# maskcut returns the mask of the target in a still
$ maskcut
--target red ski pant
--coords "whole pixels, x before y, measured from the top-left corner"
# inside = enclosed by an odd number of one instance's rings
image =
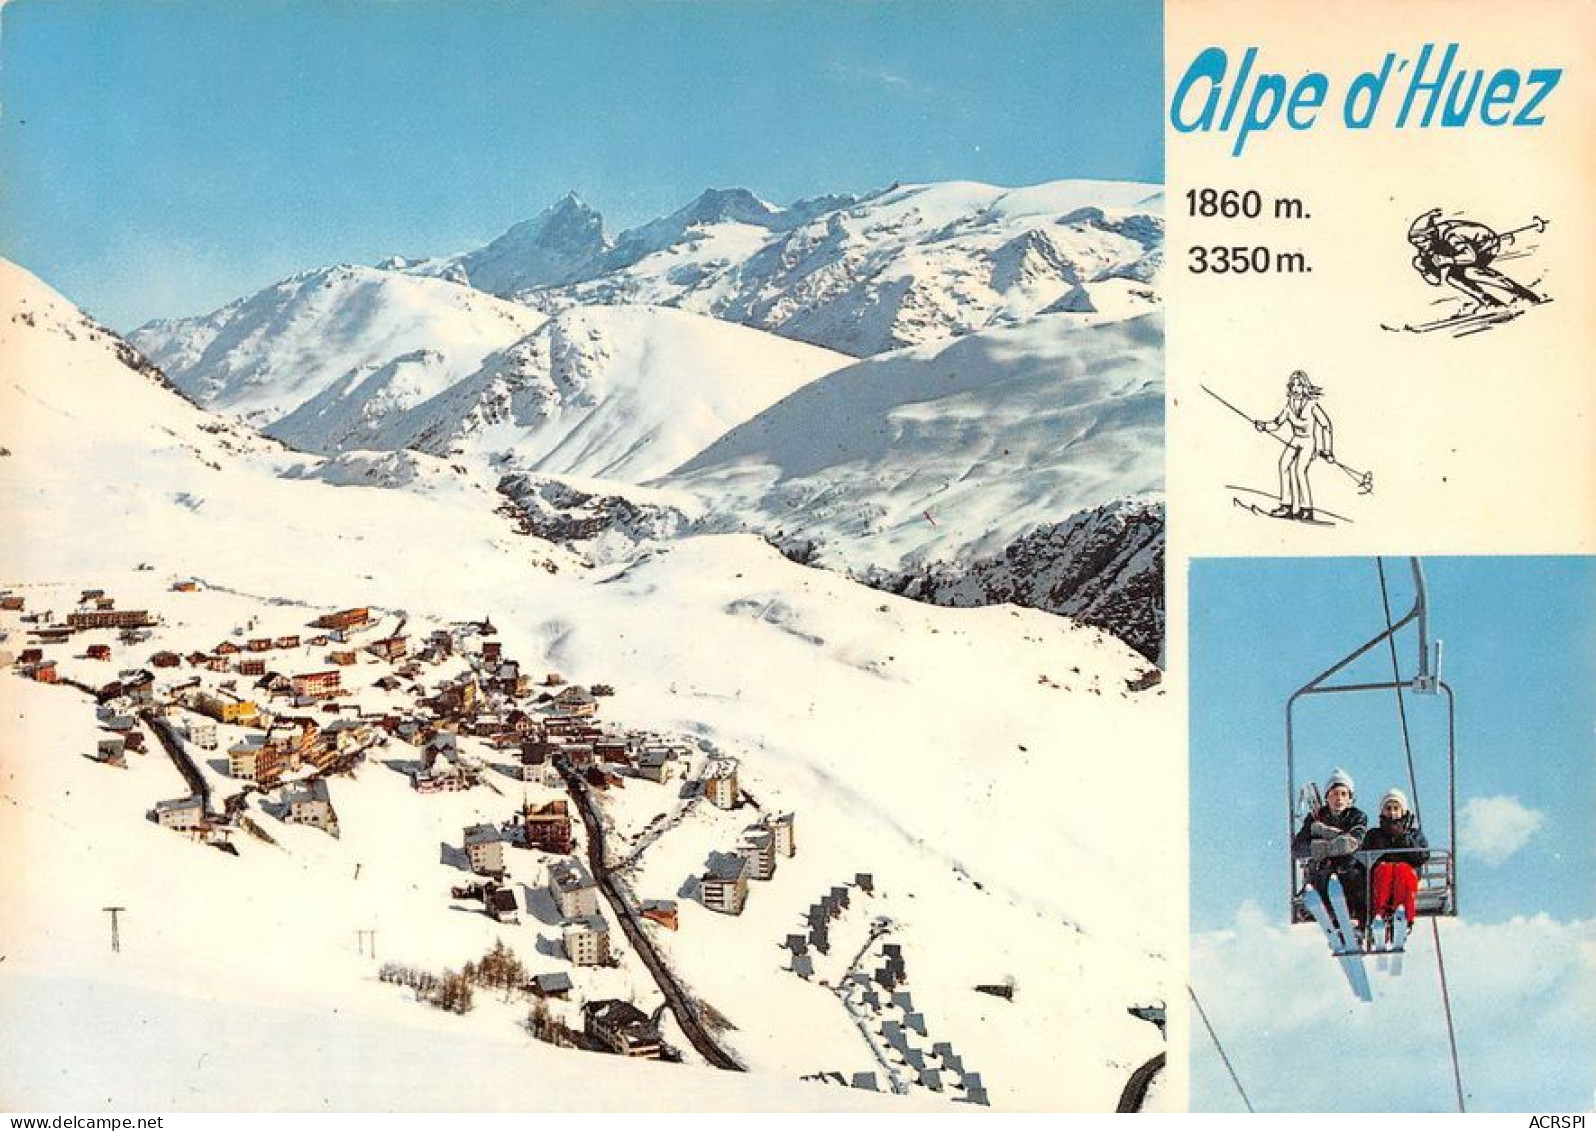
[[[1374,869],[1371,879],[1373,916],[1390,920],[1398,906],[1404,907],[1409,924],[1416,920],[1416,894],[1418,886],[1418,877],[1414,868],[1408,864],[1399,862],[1380,862]]]

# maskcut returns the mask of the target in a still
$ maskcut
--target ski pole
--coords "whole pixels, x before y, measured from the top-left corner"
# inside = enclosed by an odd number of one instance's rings
[[[1373,479],[1372,472],[1360,472],[1338,461],[1334,464],[1348,475],[1356,484],[1360,494],[1370,494],[1373,490]]]
[[[1205,385],[1199,386],[1212,397],[1236,414],[1256,426],[1257,420],[1209,388]],[[1287,446],[1287,442],[1274,433],[1265,431],[1263,434],[1270,436],[1283,446]]]
[[[1548,221],[1535,215],[1530,223],[1499,234],[1499,238],[1504,239],[1511,238],[1522,232],[1533,230],[1542,234],[1546,229]]]

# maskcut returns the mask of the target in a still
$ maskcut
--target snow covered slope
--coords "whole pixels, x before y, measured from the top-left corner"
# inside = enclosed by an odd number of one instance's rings
[[[1158,315],[1089,326],[1063,316],[1040,317],[1024,327],[973,334],[946,346],[919,347],[864,361],[812,383],[716,442],[660,482],[698,495],[709,512],[760,530],[811,558],[861,574],[906,572],[1000,553],[1021,535],[1121,497],[1151,497],[1162,491],[1162,319]]]
[[[203,317],[149,323],[130,337],[182,390],[204,407],[245,418],[258,426],[276,423],[315,397],[316,402],[277,435],[288,442],[314,450],[332,450],[360,437],[362,426],[420,402],[475,370],[486,356],[531,332],[543,318],[525,307],[446,282],[364,267],[341,265],[297,275]]]
[[[540,284],[502,291],[552,311],[572,303],[676,305],[857,356],[938,340],[988,327],[1015,324],[1047,311],[1125,315],[1151,310],[1157,303],[1156,276],[1162,264],[1162,195],[1155,185],[1062,181],[1015,190],[958,182],[893,187],[860,200],[841,198],[776,209],[741,189],[707,193],[682,211],[625,234],[590,268],[585,279],[563,285]]]
[[[637,482],[663,473],[800,386],[848,362],[843,356],[697,315],[655,308],[576,308],[557,315],[531,335],[490,359],[476,374],[399,416],[367,439],[366,447],[411,447],[483,466],[602,476]]]
[[[158,752],[115,770],[79,756],[98,733],[91,706],[78,691],[0,674],[0,839],[28,868],[0,870],[0,920],[12,926],[0,975],[0,1056],[27,1069],[26,1101],[48,1107],[366,1107],[569,1107],[576,1088],[596,1107],[882,1106],[883,1097],[834,1089],[795,1100],[795,1075],[877,1067],[851,1016],[828,991],[783,969],[780,944],[818,894],[862,871],[880,881],[867,911],[889,919],[932,1039],[952,1041],[1000,1108],[1109,1108],[1132,1070],[1162,1049],[1157,1032],[1124,1010],[1179,989],[1179,859],[1180,765],[1163,694],[1130,691],[1146,664],[1107,635],[1029,610],[918,605],[792,563],[752,536],[688,537],[617,573],[569,569],[569,556],[516,533],[438,465],[344,462],[323,481],[274,477],[274,470],[316,474],[315,462],[230,433],[119,359],[116,341],[82,332],[68,303],[9,269],[0,317],[7,411],[0,418],[0,504],[20,535],[0,541],[0,586],[28,595],[28,608],[68,608],[87,585],[163,616],[150,641],[128,646],[106,629],[112,664],[86,659],[80,641],[46,647],[75,679],[144,663],[155,648],[210,648],[252,620],[275,637],[331,606],[368,605],[420,635],[438,624],[488,616],[524,668],[614,686],[604,719],[686,735],[740,757],[743,787],[765,807],[798,813],[800,853],[754,891],[744,916],[718,916],[682,895],[682,930],[658,939],[689,986],[735,1025],[724,1037],[752,1069],[746,1088],[692,1066],[641,1065],[552,1049],[522,1034],[525,1004],[483,999],[464,1017],[436,1014],[375,979],[378,963],[356,947],[356,931],[377,929],[384,959],[456,969],[499,936],[537,969],[561,968],[541,919],[510,927],[451,909],[449,846],[465,822],[506,817],[524,787],[501,775],[466,793],[420,796],[379,757],[332,783],[342,835],[271,823],[275,845],[243,837],[233,858],[150,824],[144,811],[184,786]],[[749,813],[694,812],[645,855],[632,881],[644,895],[675,897]],[[601,802],[617,830],[677,805],[676,792],[634,779]],[[82,1068],[116,1056],[130,1016],[161,1053],[160,1088],[134,1072]],[[577,978],[581,992],[659,1001],[631,962]],[[424,478],[423,493],[338,485],[366,472]],[[457,1049],[482,1050],[483,1076],[449,1088]],[[105,905],[128,907],[122,955],[106,952]],[[225,1002],[229,1038],[218,1049],[210,1010],[193,997]],[[199,575],[203,593],[171,594],[171,579]],[[1013,978],[1012,1002],[972,989]],[[22,634],[18,613],[3,614],[0,632]],[[294,1071],[275,1072],[281,1044]],[[913,1103],[946,1101],[914,1087]],[[1138,830],[1122,818],[1134,798]]]

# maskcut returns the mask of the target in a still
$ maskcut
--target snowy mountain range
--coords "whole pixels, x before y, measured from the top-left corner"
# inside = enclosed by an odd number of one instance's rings
[[[438,456],[491,487],[507,476],[524,499],[529,476],[603,478],[594,495],[622,498],[641,484],[670,492],[698,531],[756,531],[791,555],[899,591],[947,601],[1017,600],[1108,628],[1154,659],[1161,655],[1162,604],[1129,617],[1127,608],[1161,592],[1161,553],[1142,553],[1151,522],[1161,538],[1162,328],[1156,285],[1162,258],[1161,194],[1155,186],[1066,181],[1012,191],[968,182],[896,187],[861,197],[829,197],[778,208],[741,189],[708,191],[679,211],[612,237],[595,211],[570,195],[482,248],[446,258],[310,271],[204,317],[143,326],[132,340],[200,405],[241,417],[295,448],[325,455],[407,450]],[[1069,584],[955,583],[979,560],[999,558],[1029,537],[1019,557]],[[1092,524],[1094,539],[1031,537],[1121,501],[1141,506],[1142,522]],[[1096,582],[1084,572],[1111,560],[1135,564]],[[373,481],[410,488],[415,476],[373,474]],[[623,528],[607,553],[632,540]]]
[[[439,850],[469,824],[502,819],[525,786],[493,769],[494,787],[422,796],[381,756],[330,779],[340,836],[274,819],[258,795],[242,803],[272,838],[240,837],[227,855],[155,825],[145,811],[188,786],[159,748],[118,769],[81,756],[101,735],[93,702],[71,685],[51,686],[0,668],[0,791],[6,849],[30,867],[0,871],[0,916],[12,929],[0,978],[0,1055],[17,1070],[18,1103],[65,1098],[134,1107],[569,1106],[571,1095],[597,1095],[591,1106],[904,1107],[885,1097],[845,1088],[804,1093],[798,1075],[876,1067],[869,1047],[832,993],[785,970],[779,943],[817,893],[864,870],[878,879],[871,912],[888,918],[929,1024],[980,1068],[996,1108],[1110,1108],[1131,1071],[1162,1051],[1159,1033],[1125,1011],[1178,989],[1179,878],[1157,838],[1127,837],[1113,798],[1134,796],[1151,828],[1179,827],[1179,759],[1165,703],[1141,657],[1105,633],[1032,610],[933,608],[795,564],[752,535],[679,533],[636,557],[589,569],[554,542],[514,531],[472,469],[422,452],[349,452],[327,459],[290,450],[189,402],[132,348],[23,271],[0,263],[0,505],[17,535],[0,542],[0,588],[27,596],[27,609],[67,609],[91,585],[160,616],[149,639],[130,644],[104,628],[111,664],[84,655],[84,639],[43,646],[68,679],[87,685],[149,662],[157,648],[184,654],[245,632],[298,633],[318,611],[361,604],[414,633],[485,617],[524,669],[614,686],[604,718],[734,750],[760,807],[799,812],[802,849],[732,917],[681,898],[681,930],[655,932],[668,959],[729,1024],[723,1037],[750,1068],[746,1086],[697,1065],[652,1065],[552,1048],[525,1036],[525,1008],[486,999],[464,1017],[431,1012],[377,979],[378,961],[355,947],[358,931],[379,929],[384,960],[456,969],[499,939],[542,970],[561,960],[540,920],[508,926],[450,907],[459,872]],[[659,841],[632,882],[669,897],[746,818],[705,808]],[[581,995],[660,1003],[651,981],[631,959],[612,969],[573,972]],[[642,825],[673,794],[639,779],[602,802],[612,823]],[[164,1070],[152,1075],[118,1052],[135,1039],[160,1041]],[[121,955],[107,952],[102,905],[127,907]],[[27,630],[18,612],[0,612],[0,649],[14,652]],[[294,671],[326,663],[308,646],[271,661]],[[200,766],[217,791],[238,789],[223,762]],[[467,1064],[493,1094],[450,1091]],[[685,487],[669,484],[637,493],[698,505]],[[980,981],[1016,986],[1009,1001],[974,991]],[[174,580],[201,577],[199,592],[173,593]],[[948,1101],[918,1087],[907,1106]],[[192,676],[159,668],[158,687]],[[408,477],[407,490],[364,485]],[[236,1034],[217,1047],[216,1024]]]
[[[1012,191],[972,182],[898,186],[860,198],[828,197],[778,208],[741,189],[708,191],[676,213],[609,238],[598,214],[572,196],[480,250],[400,269],[450,278],[551,311],[575,304],[643,304],[681,307],[859,357],[994,326],[1011,325],[1046,311],[1134,313],[1157,305],[1153,281],[1162,262],[1162,192],[1150,185],[1071,181]]]

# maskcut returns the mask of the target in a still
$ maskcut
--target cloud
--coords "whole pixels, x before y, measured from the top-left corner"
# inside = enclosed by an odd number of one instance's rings
[[[1499,865],[1520,850],[1544,823],[1545,817],[1541,811],[1525,807],[1515,797],[1496,796],[1470,798],[1459,812],[1459,845],[1463,853],[1489,866]]]
[[[931,89],[901,72],[876,63],[856,64],[833,59],[827,68],[832,78],[844,83],[854,85],[860,84],[882,88],[887,91],[907,94],[926,95],[931,94]]]
[[[1288,928],[1248,904],[1226,930],[1195,935],[1192,942],[1192,985],[1253,1104],[1259,1111],[1449,1111],[1456,1102],[1431,921],[1422,922],[1411,938],[1402,977],[1379,973],[1375,959],[1365,959],[1376,999],[1370,1005],[1356,1002],[1316,928],[1307,925]],[[1470,1111],[1587,1110],[1596,1080],[1596,1035],[1588,1021],[1596,1000],[1596,921],[1561,922],[1542,915],[1492,924],[1447,919],[1438,924],[1451,994],[1466,1103]],[[1191,1024],[1191,1110],[1241,1110],[1241,1100],[1200,1020]]]

